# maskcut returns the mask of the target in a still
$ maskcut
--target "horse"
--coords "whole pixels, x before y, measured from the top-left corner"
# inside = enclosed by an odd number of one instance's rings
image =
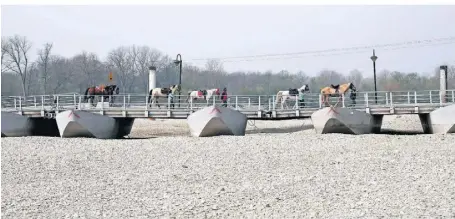
[[[150,89],[148,99],[149,104],[150,104],[156,103],[159,109],[160,107],[158,100],[159,97],[166,97],[166,98],[170,95],[168,94],[172,94],[174,95],[180,91],[181,87],[180,85],[173,85],[168,88],[169,87],[159,88]]]
[[[338,96],[339,98],[335,106],[339,103],[343,95],[350,89],[352,93],[354,93],[355,94],[357,90],[354,84],[351,82],[352,83],[339,84],[335,85],[331,84],[330,86],[322,88],[321,91],[321,103],[325,103],[325,104],[329,105],[328,101],[329,97],[334,97]]]
[[[87,88],[84,94],[84,102],[87,101],[91,101],[92,104],[95,104],[93,103],[95,96],[100,96],[103,98],[103,102],[104,101],[114,94],[114,91],[117,95],[119,92],[119,87],[118,89],[117,85],[109,85],[104,87],[102,84],[101,86],[91,87]],[[113,98],[111,98],[109,102],[110,103],[112,103],[113,102]]]
[[[220,96],[221,95],[220,90],[219,88],[212,88],[214,89],[205,90],[201,90],[189,91],[188,93],[188,97],[186,101],[188,104],[187,108],[188,107],[192,104],[194,100],[199,99],[203,99],[207,101],[207,106],[211,97],[216,98],[216,96]]]
[[[291,89],[282,91],[278,91],[276,98],[276,104],[278,104],[281,100],[281,109],[283,109],[283,107],[286,103],[286,108],[287,106],[286,101],[289,99],[298,100],[300,92],[304,93],[302,92],[308,91],[310,90],[308,84],[304,84],[301,88],[297,89]]]

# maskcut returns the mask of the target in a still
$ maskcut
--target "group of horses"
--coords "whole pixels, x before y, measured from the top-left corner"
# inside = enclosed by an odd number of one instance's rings
[[[350,90],[351,92],[351,97],[356,95],[357,89],[353,83],[347,83],[343,84],[331,85],[321,89],[321,102],[327,106],[331,106],[328,101],[330,97],[338,97],[338,101],[335,106],[339,103],[343,94]],[[114,99],[111,95],[119,94],[119,88],[115,85],[109,85],[107,86],[99,86],[87,88],[84,95],[84,101],[91,100],[92,104],[95,97],[96,96],[102,97],[105,102],[113,103]],[[158,100],[160,97],[167,98],[180,94],[181,89],[181,85],[177,84],[162,88],[154,88],[149,91],[147,103],[153,105],[155,102],[160,109],[160,107]],[[287,107],[286,101],[291,100],[300,101],[299,98],[300,94],[311,91],[308,84],[304,84],[301,88],[291,88],[287,90],[278,91],[275,104],[281,103],[281,108]],[[202,99],[206,101],[208,106],[210,98],[221,97],[221,93],[219,88],[213,88],[213,89],[189,91],[186,101],[188,107],[192,105],[193,101]],[[173,107],[173,98],[171,98],[172,104]]]
[[[346,94],[351,89],[351,95],[355,100],[357,89],[354,84],[351,82],[349,83],[333,85],[333,83],[329,86],[322,88],[320,92],[321,94],[321,103],[327,106],[332,106],[329,102],[329,97],[338,97],[338,101],[335,104],[336,107],[341,100],[342,95]],[[288,90],[278,91],[275,104],[281,103],[281,109],[288,107],[286,103],[287,100],[293,100],[303,102],[298,106],[304,106],[304,101],[302,98],[301,101],[299,95],[310,91],[309,85],[307,83],[301,87],[297,89],[298,88],[291,88]]]
[[[206,100],[208,105],[210,99],[218,97],[221,97],[221,93],[219,88],[213,88],[214,89],[188,91],[188,98],[184,101],[187,103],[187,107],[191,106],[193,102],[193,101],[202,99]],[[148,103],[153,105],[155,102],[160,109],[160,107],[158,100],[160,96],[161,97],[168,98],[170,94],[175,95],[181,91],[181,86],[179,85],[172,85],[168,88],[155,88],[150,90],[149,92],[148,99]]]

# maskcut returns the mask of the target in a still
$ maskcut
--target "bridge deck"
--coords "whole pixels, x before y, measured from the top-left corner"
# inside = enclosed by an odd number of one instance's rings
[[[2,97],[2,111],[9,111],[32,117],[52,117],[59,112],[71,109],[79,109],[113,117],[156,118],[163,118],[184,119],[193,112],[207,105],[223,105],[219,99],[199,100],[192,102],[183,102],[188,97],[184,96],[180,97],[181,102],[178,102],[178,97],[174,98],[174,109],[166,98],[157,99],[161,102],[161,109],[155,104],[146,104],[148,99],[147,95],[118,95],[111,97],[110,102],[99,103],[97,107],[83,101],[83,95],[72,94],[74,95],[51,95],[20,97]],[[440,95],[439,91],[384,92],[378,92],[376,99],[373,92],[357,93],[357,98],[353,100],[342,96],[341,101],[336,104],[337,98],[332,98],[331,105],[353,108],[375,115],[410,114],[418,114],[429,113],[438,108],[455,103],[454,90],[448,90],[445,97]],[[226,105],[242,112],[250,119],[289,119],[310,117],[312,113],[322,108],[321,98],[319,94],[305,94],[304,106],[294,98],[286,101],[281,109],[281,102],[277,102],[275,96],[231,96]]]

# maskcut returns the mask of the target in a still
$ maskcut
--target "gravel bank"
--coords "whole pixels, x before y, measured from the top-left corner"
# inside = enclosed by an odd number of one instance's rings
[[[104,217],[114,218],[125,217],[176,217],[180,218],[229,217],[253,217],[266,218],[313,217],[335,218],[368,217],[455,217],[455,135],[366,135],[358,136],[334,134],[316,135],[309,121],[256,122],[254,126],[248,127],[248,135],[243,137],[226,136],[209,138],[191,138],[184,120],[160,121],[136,120],[131,137],[142,139],[106,140],[77,138],[69,139],[40,137],[2,138],[2,218]],[[418,116],[384,117],[384,128],[415,132],[421,132]],[[288,133],[281,133],[280,128],[286,129]]]

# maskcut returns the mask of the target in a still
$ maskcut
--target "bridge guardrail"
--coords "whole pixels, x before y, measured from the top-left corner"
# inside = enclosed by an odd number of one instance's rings
[[[175,96],[173,99],[173,108],[170,99],[161,96],[157,99],[161,108],[160,109],[172,108],[173,109],[188,109],[195,110],[210,105],[225,105],[240,110],[290,110],[300,108],[321,108],[323,104],[319,93],[305,93],[303,102],[300,102],[294,98],[287,100],[281,108],[281,102],[277,101],[277,95],[232,95],[228,97],[227,103],[223,103],[218,96],[207,100],[201,99],[188,101],[188,95]],[[392,107],[398,105],[419,105],[426,104],[441,105],[447,103],[455,103],[455,90],[448,90],[444,98],[439,91],[377,91],[375,97],[375,92],[356,92],[356,99],[351,99],[349,94],[341,96],[337,106],[344,107],[364,108],[369,107]],[[95,107],[96,103],[92,106],[84,99],[84,95],[76,94],[38,95],[24,97],[18,96],[2,97],[2,108],[8,108],[21,109],[25,108],[30,109],[64,109],[68,108],[91,109]],[[138,95],[127,94],[123,95],[114,95],[107,99],[110,107],[131,108],[158,109],[158,103],[151,104],[148,95]],[[336,105],[338,97],[330,97],[330,105]],[[180,96],[180,103],[178,101]]]

